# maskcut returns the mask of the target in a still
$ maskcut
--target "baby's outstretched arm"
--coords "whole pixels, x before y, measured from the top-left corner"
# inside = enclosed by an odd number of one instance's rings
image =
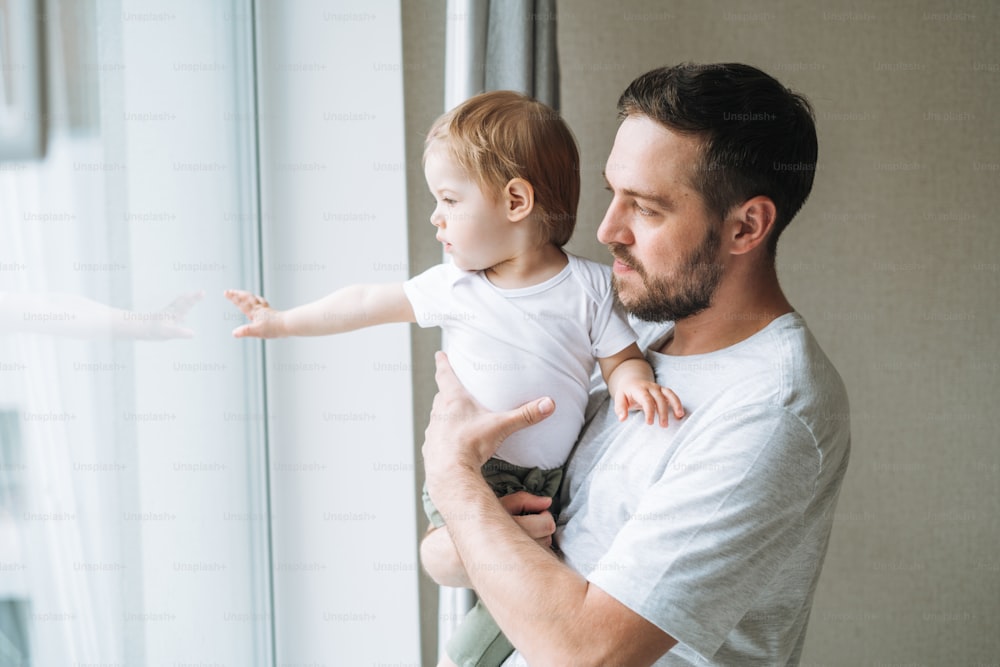
[[[653,424],[655,416],[659,415],[659,424],[666,427],[668,423],[668,414],[671,410],[677,419],[684,417],[684,410],[679,398],[673,391],[657,384],[652,369],[643,356],[637,345],[633,344],[613,356],[599,359],[599,364],[610,393],[614,401],[615,412],[620,421],[624,421],[631,409],[642,409],[646,417],[646,424]]]
[[[223,295],[239,308],[251,321],[233,330],[233,337],[276,338],[290,336],[315,336],[341,333],[375,325],[400,322],[415,322],[415,316],[411,305],[405,294],[401,283],[356,285],[348,286],[314,302],[284,311],[275,310],[261,297],[242,290],[226,290]]]

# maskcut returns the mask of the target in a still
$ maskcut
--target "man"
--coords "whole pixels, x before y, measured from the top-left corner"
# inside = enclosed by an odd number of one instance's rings
[[[428,490],[448,525],[427,535],[421,551],[426,570],[442,584],[473,586],[518,651],[504,664],[559,665],[797,664],[849,451],[846,392],[838,375],[780,289],[774,263],[777,239],[810,193],[817,154],[815,130],[808,103],[759,70],[740,64],[660,68],[635,79],[618,102],[622,121],[604,173],[613,198],[597,235],[614,256],[614,288],[624,308],[643,321],[659,323],[644,336],[658,381],[675,389],[689,415],[663,430],[634,419],[620,426],[606,400],[585,430],[569,464],[563,490],[563,509],[555,535],[561,558],[548,549],[551,517],[543,512],[548,503],[520,495],[497,501],[478,470],[507,434],[543,419],[558,407],[545,397],[508,413],[490,413],[470,399],[438,354],[438,394],[424,445]]]

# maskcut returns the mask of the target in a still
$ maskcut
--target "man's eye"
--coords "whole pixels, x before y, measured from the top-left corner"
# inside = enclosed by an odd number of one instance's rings
[[[651,210],[643,207],[637,203],[633,203],[634,207],[639,214],[643,216],[651,216],[655,213]]]

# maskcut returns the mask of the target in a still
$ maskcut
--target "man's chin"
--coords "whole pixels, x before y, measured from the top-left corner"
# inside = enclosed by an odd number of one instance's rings
[[[620,307],[632,317],[639,320],[652,323],[660,323],[676,321],[675,312],[651,297],[650,293],[644,292],[637,294],[635,290],[617,284],[613,292],[615,300]]]
[[[623,282],[617,276],[613,276],[612,281],[612,286],[613,296],[616,302],[628,313],[632,314],[634,309],[641,305],[641,300],[635,295],[636,289],[623,284]]]

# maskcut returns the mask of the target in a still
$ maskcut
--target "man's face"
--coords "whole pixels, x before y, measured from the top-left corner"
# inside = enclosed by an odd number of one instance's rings
[[[703,198],[691,185],[691,177],[700,161],[700,142],[695,138],[675,133],[644,116],[631,116],[622,123],[606,165],[605,176],[613,198],[598,231],[598,240],[607,245],[615,258],[612,281],[616,296],[629,312],[646,321],[677,321],[694,315],[709,307],[723,273],[720,254],[720,221],[708,211]]]

